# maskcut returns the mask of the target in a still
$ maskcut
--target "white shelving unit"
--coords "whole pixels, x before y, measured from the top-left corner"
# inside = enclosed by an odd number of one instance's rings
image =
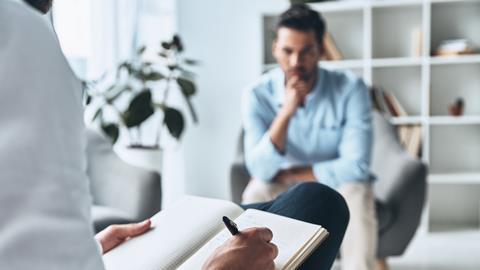
[[[368,84],[381,86],[394,94],[410,116],[391,118],[393,125],[420,125],[422,129],[422,153],[420,158],[429,165],[429,195],[423,225],[425,229],[479,227],[480,197],[480,54],[446,57],[433,56],[432,52],[442,40],[456,38],[467,38],[480,48],[480,0],[374,0],[358,2],[331,2],[311,4],[311,7],[321,12],[327,23],[327,27],[344,58],[340,61],[322,61],[319,65],[331,69],[348,69],[363,77]],[[264,68],[271,68],[275,64],[270,51],[278,9],[263,14],[264,44]],[[464,115],[459,117],[449,116],[448,108],[459,96],[465,100]],[[421,32],[421,42],[414,38],[417,32]]]

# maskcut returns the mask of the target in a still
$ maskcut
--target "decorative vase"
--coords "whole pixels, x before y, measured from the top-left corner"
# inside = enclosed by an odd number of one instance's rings
[[[162,198],[162,209],[164,209],[186,194],[185,178],[184,171],[185,170],[182,151],[169,150],[133,147],[127,147],[123,145],[117,144],[114,148],[115,151],[122,160],[132,165],[157,172],[161,174]]]
[[[128,147],[121,145],[116,145],[114,148],[115,151],[121,159],[130,164],[139,167],[149,170],[152,170],[161,173],[163,164],[163,156],[164,152],[160,149],[141,148],[135,147]]]

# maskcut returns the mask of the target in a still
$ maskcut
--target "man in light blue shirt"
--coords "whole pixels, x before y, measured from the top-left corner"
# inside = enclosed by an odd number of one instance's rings
[[[243,195],[244,204],[273,199],[296,183],[316,181],[338,190],[345,198],[350,209],[351,216],[342,247],[342,269],[373,270],[377,239],[377,228],[371,184],[373,178],[369,171],[372,143],[372,126],[370,101],[368,89],[362,80],[350,72],[332,71],[317,67],[323,51],[323,37],[325,30],[325,24],[319,14],[304,5],[298,5],[291,8],[281,15],[277,27],[276,38],[272,48],[279,67],[266,73],[252,86],[247,89],[242,100],[242,117],[244,132],[245,156],[248,170],[253,177]]]

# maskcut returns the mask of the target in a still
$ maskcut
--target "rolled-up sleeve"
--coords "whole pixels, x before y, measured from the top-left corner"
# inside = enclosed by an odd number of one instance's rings
[[[277,150],[272,141],[268,132],[270,120],[268,122],[269,108],[266,100],[262,100],[258,97],[253,89],[248,89],[243,93],[242,104],[242,121],[244,132],[244,149],[247,168],[252,177],[258,180],[270,182],[280,169],[285,157]]]
[[[319,162],[313,165],[313,171],[316,179],[323,183],[332,187],[336,187],[346,182],[354,182],[369,181],[373,179],[369,169],[370,165],[373,138],[370,99],[368,89],[361,79],[357,79],[353,84],[351,91],[349,91],[346,97],[345,108],[345,123],[339,145],[339,157],[336,159]]]

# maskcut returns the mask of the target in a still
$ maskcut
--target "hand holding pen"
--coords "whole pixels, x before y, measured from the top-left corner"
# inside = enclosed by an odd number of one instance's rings
[[[278,254],[278,247],[271,242],[273,236],[272,232],[267,228],[251,228],[240,231],[234,222],[225,216],[222,220],[227,228],[234,237],[229,238],[225,243],[216,249],[203,266],[202,269],[218,269],[241,270],[245,269],[254,270],[274,270],[275,268],[274,260]]]
[[[223,216],[222,220],[225,225],[232,235],[234,236],[240,233],[238,229],[238,226],[232,220],[225,216]]]

